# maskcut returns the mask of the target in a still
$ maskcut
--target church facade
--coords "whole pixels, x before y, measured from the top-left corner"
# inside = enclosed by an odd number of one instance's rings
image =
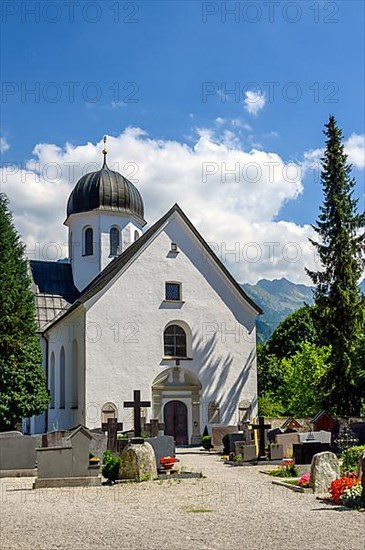
[[[30,269],[36,298],[39,332],[51,403],[47,412],[28,421],[28,430],[33,433],[54,429],[66,429],[79,424],[96,429],[109,418],[117,418],[126,430],[133,428],[133,412],[122,404],[132,399],[134,390],[140,390],[142,399],[150,401],[152,406],[142,410],[146,420],[155,419],[165,423],[165,431],[174,436],[178,444],[198,444],[205,427],[233,424],[257,414],[257,389],[255,320],[261,310],[246,295],[177,204],[153,225],[146,229],[143,200],[135,186],[120,174],[109,169],[105,161],[101,170],[84,175],[77,183],[68,200],[66,224],[69,237],[69,260],[60,262],[30,261]]]

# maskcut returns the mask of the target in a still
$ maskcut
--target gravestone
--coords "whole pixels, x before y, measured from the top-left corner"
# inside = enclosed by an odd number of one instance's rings
[[[117,451],[117,439],[118,431],[123,431],[123,423],[119,422],[116,418],[108,418],[107,422],[102,424],[102,430],[107,433],[107,449],[114,453]]]
[[[283,453],[284,457],[289,457],[293,456],[293,445],[300,442],[300,438],[299,433],[287,433],[283,434],[277,434],[276,437],[276,443],[279,444],[283,445]]]
[[[331,482],[340,477],[340,464],[338,459],[334,453],[330,452],[321,452],[314,455],[311,462],[310,479],[310,485],[315,493],[327,493]]]
[[[260,415],[258,424],[251,424],[251,429],[257,431],[259,439],[259,444],[258,459],[265,459],[267,443],[267,433],[271,428],[271,424],[265,424],[265,418]]]
[[[92,434],[93,438],[90,443],[90,453],[93,455],[102,459],[104,453],[107,449],[107,436],[104,431],[100,428],[90,429],[90,433]]]
[[[277,435],[281,435],[283,432],[284,431],[280,428],[274,428],[276,429],[269,430],[267,435],[269,443],[275,443],[276,441],[276,437]]]
[[[314,418],[310,421],[313,425],[313,429],[315,432],[323,430],[333,433],[336,431],[338,423],[336,419],[325,410],[321,410],[320,412],[316,414]]]
[[[232,433],[228,434],[229,442],[229,452],[235,452],[235,443],[238,442],[243,442],[243,433],[237,433],[239,432],[235,433]]]
[[[40,435],[24,435],[19,432],[5,432],[0,434],[0,477],[5,477],[14,475],[19,476],[30,474],[35,467],[37,458],[36,451],[37,447],[41,444],[42,436]]]
[[[299,442],[304,442],[309,441],[314,438],[314,440],[323,443],[331,444],[331,436],[332,436],[331,432],[321,430],[314,433],[309,432],[305,432],[299,433]]]
[[[122,451],[120,459],[119,479],[128,479],[138,481],[142,481],[145,479],[157,479],[157,474],[156,457],[152,445],[147,442],[143,442],[143,439],[136,438],[132,440],[130,444]]]
[[[148,437],[152,437],[150,438],[156,437],[160,435],[164,435],[165,425],[164,423],[160,423],[158,419],[151,419],[149,423],[142,423],[142,431],[146,433],[147,433]]]
[[[42,434],[42,446],[43,448],[48,447],[52,447],[66,445],[66,439],[70,434],[71,432],[64,430],[53,430],[53,431]]]
[[[63,440],[59,446],[54,446],[42,447],[37,449],[38,478],[34,484],[34,489],[51,487],[74,486],[94,486],[102,484],[99,476],[99,466],[90,466],[89,462],[90,442],[93,436],[84,426],[80,426],[74,430]]]
[[[256,462],[257,460],[257,455],[256,446],[254,445],[248,445],[243,441],[237,441],[235,444],[235,455],[241,454],[242,458],[242,462]]]
[[[175,457],[176,451],[175,441],[173,436],[167,436],[163,435],[165,436],[160,436],[152,438],[148,438],[146,441],[152,446],[155,454],[156,460],[156,465],[157,469],[161,468],[160,459],[164,457],[170,456]]]
[[[134,414],[134,437],[136,438],[141,437],[141,409],[145,407],[151,407],[151,401],[141,401],[141,394],[140,390],[134,390],[134,400],[130,401],[124,402],[123,406],[126,408],[133,408]]]
[[[292,417],[288,417],[282,425],[281,428],[283,430],[287,433],[291,433],[299,430],[303,427],[302,426],[296,419]],[[289,430],[289,432],[285,431]]]
[[[282,460],[284,456],[284,448],[282,444],[269,444],[268,450],[269,452],[269,459],[274,461],[277,460]]]
[[[293,450],[294,460],[295,464],[302,465],[307,464],[311,464],[312,458],[317,454],[322,452],[331,451],[331,445],[327,443],[323,443],[316,441],[303,441],[305,442],[293,444]]]
[[[214,448],[221,449],[223,448],[223,437],[228,434],[235,433],[237,433],[237,426],[229,425],[225,426],[213,426],[211,430],[212,438],[211,437],[211,442]]]

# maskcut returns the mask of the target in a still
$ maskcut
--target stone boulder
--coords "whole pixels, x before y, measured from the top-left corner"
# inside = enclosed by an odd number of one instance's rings
[[[334,453],[327,451],[315,454],[312,458],[310,476],[310,485],[313,489],[314,493],[327,493],[331,482],[340,477],[340,466],[338,458]]]
[[[140,481],[157,478],[157,470],[155,453],[151,444],[147,442],[139,443],[134,443],[132,442],[122,451],[121,456],[119,472],[119,479],[129,479],[137,481]]]

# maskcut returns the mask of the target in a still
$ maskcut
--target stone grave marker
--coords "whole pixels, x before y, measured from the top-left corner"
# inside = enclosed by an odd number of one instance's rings
[[[119,422],[114,418],[108,418],[107,422],[102,424],[102,430],[107,433],[107,449],[114,453],[117,451],[117,439],[118,431],[123,431],[123,423]]]
[[[165,436],[160,436],[152,438],[148,438],[146,441],[152,446],[155,454],[156,460],[156,465],[157,469],[161,469],[160,458],[170,456],[175,457],[176,453],[176,448],[175,441],[173,436],[163,435]]]
[[[237,426],[229,425],[225,426],[213,426],[211,430],[212,438],[211,437],[211,442],[214,448],[221,449],[223,448],[223,437],[227,434],[233,433],[237,433]]]
[[[310,441],[312,437],[317,441],[321,443],[324,443],[331,444],[331,436],[332,436],[331,432],[321,430],[319,431],[314,432],[316,433],[309,432],[305,432],[299,433],[299,442],[303,442]]]
[[[331,482],[340,477],[340,465],[337,456],[331,452],[321,452],[314,455],[311,462],[310,479],[310,485],[313,489],[314,493],[327,493]]]
[[[235,455],[241,454],[242,458],[242,462],[256,462],[257,460],[257,455],[256,446],[254,445],[248,445],[243,441],[236,441],[235,444]]]
[[[229,442],[229,451],[230,453],[235,452],[235,443],[238,442],[243,442],[243,432],[239,433],[239,432],[235,433],[232,433],[228,434]]]
[[[146,433],[147,433],[148,437],[152,438],[160,435],[164,435],[165,425],[164,423],[160,423],[158,419],[151,419],[149,423],[142,423],[142,431]]]
[[[90,466],[89,459],[90,442],[92,438],[91,433],[84,426],[80,426],[71,432],[59,446],[39,447],[37,451],[38,478],[34,484],[34,489],[51,487],[74,486],[96,486],[101,484],[101,477],[98,476],[99,472],[99,466]]]
[[[0,434],[0,477],[34,475],[33,471],[36,465],[37,456],[36,449],[41,445],[42,435],[24,435],[19,432],[4,432]]]
[[[157,475],[156,456],[153,448],[151,444],[139,438],[134,438],[126,448],[122,451],[120,459],[119,479],[126,479],[138,481],[142,481],[145,479],[156,479]]]
[[[283,453],[284,457],[294,456],[293,455],[293,445],[300,442],[300,438],[299,433],[287,433],[283,434],[277,434],[275,438],[276,442],[277,443],[283,445]]]

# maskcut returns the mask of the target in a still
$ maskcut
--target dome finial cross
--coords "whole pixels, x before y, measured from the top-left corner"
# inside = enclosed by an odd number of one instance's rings
[[[104,149],[103,147],[102,154],[104,155],[104,159],[102,168],[107,168],[106,157],[108,152],[106,148],[106,145],[107,137],[108,136],[104,135],[103,139],[104,145]]]

